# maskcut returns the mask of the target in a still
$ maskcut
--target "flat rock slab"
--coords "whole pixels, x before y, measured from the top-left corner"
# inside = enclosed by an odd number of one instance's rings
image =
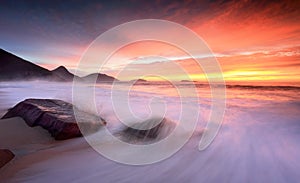
[[[0,168],[1,168],[11,160],[13,159],[15,155],[9,150],[7,149],[0,149]]]
[[[14,117],[20,117],[24,119],[29,126],[40,126],[47,130],[56,140],[63,140],[82,136],[81,132],[78,125],[79,123],[81,128],[84,128],[85,132],[89,132],[91,133],[96,131],[102,126],[107,123],[100,117],[80,110],[75,107],[71,104],[61,100],[51,99],[26,99],[15,106],[6,113],[2,118],[2,119]],[[76,120],[75,117],[74,112],[76,112]]]

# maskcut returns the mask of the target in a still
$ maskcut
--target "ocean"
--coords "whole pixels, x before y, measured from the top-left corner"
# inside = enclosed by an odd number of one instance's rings
[[[227,84],[226,89],[226,107],[221,127],[212,143],[204,151],[199,151],[198,147],[202,131],[205,130],[211,113],[212,98],[209,84],[200,83],[179,82],[175,85],[183,89],[193,89],[196,93],[184,93],[182,97],[171,83],[159,82],[142,82],[132,86],[129,92],[121,87],[112,90],[110,84],[99,84],[95,86],[86,86],[93,88],[95,93],[94,99],[98,114],[108,122],[108,129],[117,130],[122,120],[134,119],[141,120],[155,116],[161,115],[175,122],[179,120],[182,110],[192,111],[199,108],[199,114],[196,128],[194,134],[182,148],[170,157],[162,161],[147,165],[136,166],[123,164],[109,160],[91,148],[84,138],[73,139],[62,142],[30,142],[30,148],[23,149],[14,147],[17,159],[0,171],[0,179],[6,182],[21,182],[25,181],[40,182],[50,182],[54,180],[58,182],[67,182],[71,181],[82,182],[110,182],[114,181],[123,182],[213,182],[299,182],[300,155],[300,86],[281,84],[264,86],[260,85]],[[72,102],[72,83],[59,83],[36,81],[30,82],[0,82],[0,112],[1,116],[10,108],[19,102],[27,98],[54,98]],[[131,114],[125,113],[120,116],[114,112],[129,105]],[[22,134],[14,134],[14,129],[4,129],[5,125],[1,123],[2,130],[10,130],[12,135],[22,139]],[[187,113],[185,120],[194,119],[193,113]],[[127,92],[127,97],[117,97],[122,95]],[[112,91],[116,94],[112,97]],[[182,105],[188,109],[183,109]]]

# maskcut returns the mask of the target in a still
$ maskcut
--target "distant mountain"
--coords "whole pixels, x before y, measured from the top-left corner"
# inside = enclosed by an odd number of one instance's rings
[[[97,73],[91,74],[84,77],[79,77],[69,72],[64,66],[60,66],[54,70],[50,71],[44,68],[34,64],[17,56],[10,53],[0,48],[0,81],[5,81],[38,80],[57,81],[64,82],[68,82],[73,81],[73,77],[82,81],[88,81],[91,79],[97,79],[97,83],[107,82],[111,83],[118,80],[111,76],[105,74]]]
[[[52,74],[53,74],[67,81],[73,81],[73,80],[75,76],[78,80],[79,78],[79,77],[71,73],[63,66],[60,66],[56,68],[57,69],[52,70]]]
[[[83,81],[95,81],[95,79],[97,83],[111,83],[115,81],[120,81],[115,78],[111,76],[107,76],[109,75],[98,73],[100,74],[96,73],[94,73],[89,75],[88,75],[84,77],[82,77]]]
[[[0,49],[0,79],[1,81],[18,80],[30,80],[41,79],[55,81],[64,81],[64,79],[52,74],[52,72],[46,69],[36,65],[32,63],[14,55],[2,49]]]
[[[130,80],[130,82],[137,82],[135,83],[140,82],[147,82],[147,80],[143,79],[136,79],[134,80]]]
[[[179,82],[192,82],[196,83],[198,81],[190,80],[182,80]]]

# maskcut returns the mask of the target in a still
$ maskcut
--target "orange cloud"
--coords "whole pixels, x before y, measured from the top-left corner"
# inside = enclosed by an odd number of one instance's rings
[[[143,18],[153,18],[148,16],[174,21],[185,25],[204,39],[215,54],[222,68],[226,81],[238,81],[242,82],[249,81],[277,81],[300,82],[299,72],[300,66],[300,12],[300,1],[287,0],[285,1],[257,1],[246,0],[242,1],[191,1],[164,3],[160,1],[155,2],[155,6],[150,6],[146,9],[133,11],[127,7],[121,7],[113,12],[121,13],[122,18],[114,17],[119,22],[125,22],[127,14],[129,20]],[[186,79],[183,72],[179,68],[188,73],[189,79],[206,81],[206,76],[210,77],[214,77],[216,73],[204,73],[196,62],[186,57],[185,53],[171,46],[160,43],[141,42],[126,46],[117,52],[111,59],[101,72],[117,76],[122,80],[133,79],[140,75],[153,73],[166,75],[175,80]],[[81,55],[88,45],[70,45],[61,42],[62,46],[57,48],[56,53],[61,52],[68,46],[67,55],[61,54],[49,56],[41,55],[47,61],[43,62],[34,61],[51,69],[60,65],[66,65],[68,68],[75,69]],[[108,40],[105,46],[110,47],[118,43],[118,39],[125,39],[135,36],[130,31],[125,34]],[[87,72],[95,72],[99,71],[97,65],[86,65]],[[159,58],[148,58],[155,55],[169,59],[169,62]],[[126,72],[121,70],[128,65]],[[105,17],[108,22],[114,21]],[[168,32],[168,34],[175,34],[175,32]],[[99,54],[101,54],[101,48],[99,48]],[[108,25],[115,25],[114,22]],[[119,75],[121,71],[124,75]],[[92,23],[91,27],[96,26]]]

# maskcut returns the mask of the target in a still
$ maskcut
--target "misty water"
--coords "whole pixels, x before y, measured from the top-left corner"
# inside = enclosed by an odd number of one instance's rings
[[[187,96],[188,101],[200,108],[200,112],[196,132],[184,147],[171,157],[163,161],[149,165],[139,166],[124,165],[107,159],[100,155],[87,144],[84,138],[73,139],[61,142],[50,141],[33,141],[19,148],[11,143],[12,148],[18,156],[13,162],[0,171],[0,179],[6,182],[59,182],[68,182],[72,181],[79,182],[160,182],[300,182],[300,176],[299,172],[300,166],[300,115],[300,88],[295,86],[249,86],[231,85],[227,87],[227,104],[223,122],[219,132],[212,144],[205,151],[199,151],[198,146],[201,136],[201,132],[205,127],[209,117],[211,102],[210,89],[208,85],[196,84],[197,96]],[[72,83],[53,83],[37,81],[33,82],[4,82],[0,84],[0,112],[1,116],[10,108],[19,102],[27,98],[54,98],[72,102]],[[155,113],[149,106],[154,97],[163,100],[167,108],[165,117],[173,121],[178,120],[181,102],[176,89],[169,84],[158,83],[154,84],[144,83],[135,85],[129,94],[130,104],[132,111],[138,119],[146,118]],[[110,85],[100,84],[95,87],[95,99],[98,112],[108,123],[108,128],[118,128],[120,121],[114,113]],[[24,138],[21,129],[17,134],[12,128],[7,130],[17,138]],[[179,87],[191,87],[192,83],[182,83]],[[1,139],[1,143],[10,139]],[[12,143],[17,141],[11,140]]]

